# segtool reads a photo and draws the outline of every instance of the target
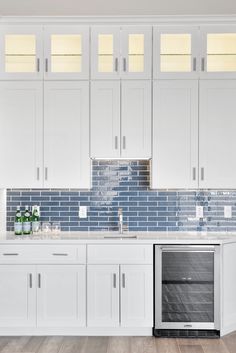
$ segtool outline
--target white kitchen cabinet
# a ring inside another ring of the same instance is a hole
[[[192,26],[180,26],[176,27],[172,26],[156,26],[154,29],[153,52],[153,75],[155,79],[193,79],[198,77],[200,65],[199,58],[199,28]]]
[[[49,188],[90,188],[90,169],[89,146],[89,83],[86,81],[69,82],[61,81],[59,82],[45,82],[44,87],[44,187]]]
[[[122,78],[133,79],[147,79],[151,78],[152,64],[152,30],[151,26],[109,26],[94,26],[91,30],[91,75],[92,79],[118,79]]]
[[[139,326],[144,327],[153,327],[153,265],[121,265],[120,269],[121,279],[121,327],[137,327]]]
[[[61,26],[44,26],[44,78],[51,80],[60,79],[58,80],[66,79],[68,80],[89,79],[89,27],[83,26],[59,25]]]
[[[0,286],[0,328],[17,327],[34,327],[36,324],[36,297],[35,274],[35,265],[0,265],[0,279],[1,277]]]
[[[86,323],[86,265],[42,265],[37,267],[37,327],[84,327]]]
[[[42,79],[43,75],[43,33],[42,26],[32,25],[3,25],[0,30],[0,79],[15,80]]]
[[[119,327],[119,265],[88,265],[87,268],[87,323],[88,327]]]
[[[120,81],[92,81],[91,84],[91,158],[118,158],[120,155]]]
[[[200,77],[204,79],[217,78],[223,78],[232,79],[236,78],[236,25],[229,25],[227,26],[200,26],[200,34],[201,66]]]
[[[121,30],[121,55],[120,60],[121,72],[121,78],[128,79],[151,79],[152,73],[152,28],[149,26],[124,26]]]
[[[236,80],[205,80],[200,82],[200,107],[199,130],[199,188],[211,188],[216,189],[229,188],[236,189],[236,181],[235,177],[236,171],[236,161],[235,157],[236,143],[235,135],[236,127],[236,121],[235,117],[236,107]]]
[[[151,186],[155,189],[170,188],[170,189],[181,188],[198,188],[198,80],[163,80],[154,82],[153,97],[154,108],[153,111],[153,147],[152,170]],[[206,134],[209,138],[210,130]]]
[[[144,80],[123,80],[121,83],[117,81],[93,81],[91,85],[91,158],[125,158],[146,159],[151,158],[151,121],[152,117],[151,100],[151,82]]]
[[[151,98],[152,90],[150,81],[143,80],[137,80],[133,81],[122,81],[121,113],[121,157],[125,158],[144,159],[151,158],[151,147],[152,111],[151,104],[152,100]]]
[[[0,166],[1,164],[0,188],[37,188],[42,186],[43,144],[42,138],[43,122],[43,91],[41,82],[33,81],[1,81],[0,85]]]

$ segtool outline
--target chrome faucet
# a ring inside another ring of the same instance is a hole
[[[123,234],[123,210],[122,208],[118,208],[118,220],[119,234]]]

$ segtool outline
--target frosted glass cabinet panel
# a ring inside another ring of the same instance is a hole
[[[36,79],[42,77],[42,29],[36,26],[11,26],[7,27],[4,27],[0,33],[0,46],[1,58],[0,63],[1,79]]]
[[[201,59],[201,77],[205,77],[210,78],[210,77],[235,78],[236,76],[236,26],[229,26],[227,27],[219,28],[205,27],[201,28],[201,42],[202,46]]]
[[[46,26],[45,31],[44,44],[45,48],[44,53],[45,57],[44,70],[46,79],[85,79],[89,77],[89,30],[87,27],[73,26],[68,26],[52,27]]]
[[[91,35],[91,67],[92,79],[115,79],[126,78],[130,79],[135,78],[142,78],[146,79],[151,78],[152,41],[152,28],[149,26],[140,26],[110,27],[97,26],[92,28]]]
[[[193,78],[197,77],[198,60],[197,55],[197,46],[198,28],[186,27],[182,28],[164,27],[156,27],[154,30],[154,78]]]

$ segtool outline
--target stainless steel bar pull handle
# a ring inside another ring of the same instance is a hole
[[[32,275],[30,272],[29,277],[29,287],[32,288]]]
[[[196,167],[193,167],[193,179],[195,182],[196,178]]]
[[[118,72],[118,58],[115,58],[115,71]]]
[[[197,60],[195,56],[193,59],[193,71],[196,71],[197,67]]]
[[[114,273],[113,276],[113,288],[116,288],[116,273]]]
[[[68,254],[66,253],[54,253],[51,255],[56,256],[68,256]]]
[[[45,61],[45,72],[48,72],[48,58],[46,58]]]
[[[37,58],[37,72],[40,72],[40,60],[41,59]]]
[[[115,149],[118,149],[118,136],[115,136]]]
[[[40,178],[40,169],[41,168],[37,167],[37,178],[38,182]]]
[[[125,288],[126,284],[125,275],[123,272],[122,277],[122,287]]]
[[[123,136],[123,149],[126,149],[126,138],[127,137]]]
[[[205,71],[205,58],[202,58],[201,61],[201,71]]]
[[[202,166],[201,171],[201,179],[203,182],[204,178],[204,168]]]
[[[125,73],[127,68],[126,65],[126,58],[123,58],[123,70]]]
[[[45,179],[47,182],[48,178],[48,169],[49,168],[45,167]]]
[[[17,256],[20,254],[16,253],[3,253],[3,256]]]
[[[38,288],[41,288],[41,274],[38,274]]]

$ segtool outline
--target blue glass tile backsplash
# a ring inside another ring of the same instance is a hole
[[[117,213],[119,207],[123,207],[124,221],[130,231],[236,231],[236,191],[228,190],[173,191],[169,190],[156,191],[149,189],[150,171],[148,161],[93,161],[93,174],[92,189],[88,191],[73,190],[65,189],[61,190],[53,189],[7,189],[7,230],[13,230],[14,216],[17,205],[21,205],[23,211],[25,205],[41,205],[41,221],[61,221],[62,231],[110,231],[118,229],[117,223],[118,219]],[[88,207],[88,218],[79,220],[78,214],[80,204]],[[233,216],[230,220],[224,218],[224,205],[232,205]],[[195,219],[196,205],[202,205],[204,209],[204,219]]]

